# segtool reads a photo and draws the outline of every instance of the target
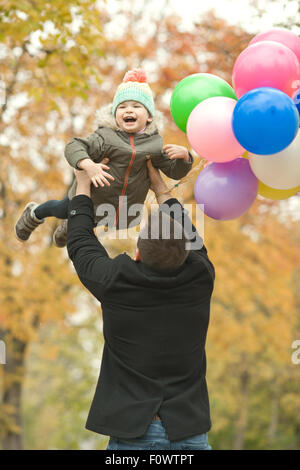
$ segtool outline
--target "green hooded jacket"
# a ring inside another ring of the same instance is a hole
[[[162,150],[163,140],[158,130],[161,118],[161,113],[157,111],[153,120],[142,134],[130,134],[119,129],[111,111],[112,105],[104,106],[97,114],[98,120],[98,127],[95,132],[90,135],[85,139],[75,137],[66,145],[65,156],[69,164],[76,169],[80,160],[88,158],[99,164],[105,156],[109,158],[109,172],[114,178],[110,186],[98,187],[91,186],[91,197],[94,207],[95,224],[104,225],[111,225],[107,218],[109,207],[113,208],[115,213],[114,224],[117,229],[122,229],[140,224],[141,214],[134,213],[134,207],[130,212],[130,207],[134,204],[144,204],[150,185],[146,162],[150,157],[154,167],[158,168],[167,176],[175,180],[180,180],[191,170],[193,162],[192,154],[189,163],[182,159],[170,160],[166,153]],[[76,192],[76,179],[69,191],[68,197],[72,200]]]

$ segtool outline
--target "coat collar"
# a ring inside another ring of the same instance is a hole
[[[184,262],[180,267],[175,270],[163,271],[156,270],[147,265],[141,261],[135,261],[141,271],[147,276],[158,279],[158,278],[162,277],[167,278],[171,278],[178,275],[179,273],[185,269],[185,267],[186,263]]]

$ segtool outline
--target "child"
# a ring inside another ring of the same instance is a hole
[[[65,157],[72,167],[86,171],[92,183],[91,192],[91,198],[94,204],[94,225],[108,224],[104,214],[98,212],[102,204],[110,204],[115,210],[114,227],[121,229],[140,224],[140,219],[128,212],[132,204],[144,204],[150,185],[146,162],[150,157],[154,167],[158,168],[169,177],[178,180],[185,176],[191,170],[193,158],[185,147],[170,144],[163,147],[162,138],[158,131],[157,117],[159,113],[154,110],[153,96],[144,71],[140,69],[135,69],[126,73],[122,83],[118,87],[114,97],[112,105],[105,106],[98,114],[98,129],[86,139],[80,138],[73,138],[65,147]],[[75,180],[66,198],[60,201],[52,200],[40,205],[30,202],[25,208],[15,227],[16,236],[21,241],[26,241],[37,226],[44,222],[45,218],[53,216],[64,220],[54,233],[53,241],[56,246],[61,247],[66,246],[67,220],[68,201],[73,198],[76,192],[76,182]],[[121,210],[126,212],[125,222],[121,214]],[[124,204],[124,196],[127,196],[126,204]],[[105,165],[109,160],[109,166]]]

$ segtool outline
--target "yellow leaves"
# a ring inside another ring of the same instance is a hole
[[[28,95],[30,98],[34,98],[34,100],[38,103],[43,99],[44,93],[44,89],[41,87],[33,87],[28,90]]]
[[[299,396],[297,394],[293,393],[285,393],[281,398],[281,406],[285,408],[289,414],[299,416],[300,414]],[[299,376],[298,379],[299,381]]]
[[[291,345],[297,322],[297,311],[295,294],[291,287],[294,270],[299,263],[300,247],[292,241],[292,233],[283,226],[270,214],[263,220],[252,218],[250,210],[249,220],[258,235],[257,241],[253,240],[243,229],[243,219],[223,223],[206,219],[205,232],[206,246],[216,269],[216,282],[212,300],[211,319],[208,335],[209,349],[208,361],[221,361],[224,369],[235,363],[246,354],[248,365],[257,366],[260,374],[271,368],[277,370],[283,366],[289,366],[291,358]]]
[[[21,427],[16,424],[15,419],[15,415],[16,409],[13,405],[0,403],[0,436],[1,438],[5,437],[8,433],[20,434],[22,430]]]
[[[59,351],[59,347],[56,345],[48,345],[47,348],[43,349],[42,354],[42,359],[48,361],[55,361],[57,358]]]
[[[72,286],[76,281],[74,273],[70,272],[68,264],[61,256],[60,252],[57,248],[45,249],[39,248],[39,256],[34,256],[27,251],[25,246],[23,252],[14,254],[14,262],[18,257],[21,268],[20,276],[13,276],[7,268],[4,272],[3,257],[0,255],[0,298],[2,307],[1,326],[12,333],[19,340],[26,342],[35,338],[37,328],[39,324],[55,318],[60,321],[66,313],[72,313],[75,309],[72,293]]]
[[[0,15],[0,40],[10,48],[9,54],[12,55],[12,49],[18,46],[22,47],[23,52],[22,61],[22,69],[32,73],[35,78],[26,84],[21,85],[37,103],[48,102],[53,109],[53,96],[68,97],[80,96],[86,100],[90,77],[94,75],[99,79],[99,72],[93,64],[93,56],[98,57],[103,54],[102,48],[104,43],[100,16],[94,0],[77,1],[73,0],[56,0],[49,2],[37,0],[33,3],[26,0],[19,2],[9,2],[5,7],[3,16]],[[16,88],[16,80],[11,78],[12,72],[16,73],[12,62],[1,78],[6,84],[13,83]],[[34,31],[38,34],[30,36]]]

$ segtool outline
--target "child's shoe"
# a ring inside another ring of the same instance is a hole
[[[38,219],[34,213],[34,209],[39,205],[34,202],[29,202],[26,206],[21,216],[18,220],[15,226],[15,232],[16,236],[19,241],[23,242],[27,241],[31,234],[34,229],[39,225],[43,223],[45,219]]]
[[[68,220],[66,219],[64,219],[59,226],[58,226],[53,235],[53,242],[55,246],[61,248],[66,246],[67,242],[67,226]]]

